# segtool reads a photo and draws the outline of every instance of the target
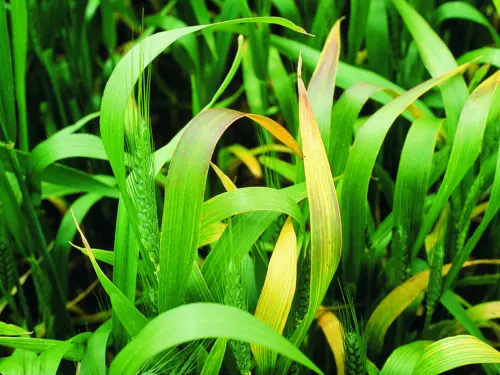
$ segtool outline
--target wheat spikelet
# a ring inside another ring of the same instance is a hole
[[[442,283],[442,271],[444,256],[444,246],[442,242],[439,242],[434,248],[431,254],[431,267],[429,279],[428,289],[426,299],[426,314],[425,327],[428,328],[431,322],[432,316],[435,310],[436,305],[441,295]]]
[[[144,69],[143,60],[145,53],[144,48],[141,43],[140,53],[141,57],[140,69],[143,73],[139,77],[137,93],[132,96],[127,113],[125,131],[127,146],[130,156],[131,172],[127,180],[127,190],[132,199],[135,210],[135,222],[137,226],[136,234],[140,244],[140,254],[145,266],[141,278],[149,300],[149,306],[154,316],[157,312],[158,294],[159,255],[160,236],[157,212],[155,187],[154,160],[149,107],[151,72],[151,68]]]

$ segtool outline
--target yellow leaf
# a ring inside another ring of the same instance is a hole
[[[412,277],[397,287],[382,300],[371,315],[367,323],[364,333],[367,347],[371,354],[371,358],[377,357],[382,348],[385,335],[390,326],[397,318],[428,286],[430,270],[425,270]],[[463,267],[468,267],[481,264],[500,264],[500,260],[474,260],[463,263]],[[442,269],[443,278],[451,268],[451,264],[445,264]]]
[[[243,114],[248,118],[260,124],[260,125],[271,133],[279,140],[297,155],[302,157],[302,153],[299,146],[291,134],[282,126],[278,123],[266,117],[261,115],[251,114]]]
[[[243,145],[235,144],[228,147],[227,150],[235,155],[239,160],[245,164],[251,173],[257,178],[262,178],[262,169],[260,164],[256,157],[246,148]]]
[[[318,311],[317,318],[318,323],[326,338],[334,356],[337,370],[337,375],[344,375],[344,350],[342,330],[343,330],[341,322],[334,313],[321,306]]]
[[[257,318],[263,321],[276,331],[281,334],[285,326],[292,303],[295,292],[297,275],[297,238],[293,226],[292,219],[290,216],[284,224],[270,260],[263,288],[259,298],[255,314]],[[256,345],[251,345],[257,363],[264,369],[268,369],[273,368],[276,360],[276,353]]]
[[[302,60],[299,56],[298,75],[299,117],[301,138],[302,142],[304,167],[310,213],[311,251],[311,305],[315,311],[319,307],[332,279],[340,260],[342,246],[340,213],[336,191],[328,159],[319,129],[301,75]]]
[[[492,302],[487,302],[476,305],[472,307],[467,310],[467,315],[475,322],[480,322],[493,319],[500,319],[500,301],[490,301]]]
[[[228,224],[220,223],[215,223],[209,225],[200,232],[200,236],[198,242],[198,248],[212,243],[218,240],[221,236],[225,230]]]
[[[232,191],[237,189],[236,185],[233,182],[228,176],[224,174],[224,172],[213,163],[211,161],[210,164],[216,173],[220,180],[227,192],[228,191]]]
[[[426,347],[422,355],[415,366],[412,374],[417,375],[432,375],[439,374],[463,366],[471,364],[488,363],[500,363],[500,353],[494,348],[473,336],[465,335],[461,335],[443,339],[433,343]]]

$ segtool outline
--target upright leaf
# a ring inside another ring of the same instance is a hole
[[[341,20],[338,20],[332,28],[321,53],[307,90],[308,96],[313,109],[316,120],[327,152],[330,144],[331,114],[338,65],[340,53],[340,28]]]
[[[399,12],[410,32],[418,48],[424,64],[432,77],[437,77],[457,67],[456,61],[446,45],[419,14],[404,0],[391,0]],[[460,74],[451,78],[445,83],[440,88],[446,113],[448,137],[449,144],[453,143],[460,114],[468,95],[467,87],[463,78]]]
[[[313,321],[334,275],[340,260],[342,245],[342,229],[340,213],[336,191],[326,152],[308,95],[301,77],[302,61],[299,57],[298,73],[299,117],[300,129],[304,158],[303,158],[309,208],[311,241],[310,248],[311,269],[310,280],[310,290],[309,307],[306,316],[291,338],[292,342],[298,345],[302,342],[310,325]],[[290,362],[285,359],[277,365],[281,374],[286,372]]]
[[[5,6],[5,0],[1,0],[0,3],[0,52],[0,70],[2,73],[3,77],[0,81],[0,121],[7,131],[8,139],[1,139],[5,142],[16,142],[16,117],[14,99],[14,87],[12,69],[12,63],[9,36]]]
[[[292,218],[289,217],[283,227],[271,257],[262,291],[258,301],[255,316],[264,322],[277,332],[281,334],[286,324],[294,296],[297,279],[297,238],[293,226]],[[251,347],[257,362],[260,368],[265,371],[273,370],[277,355],[259,346],[252,345]]]

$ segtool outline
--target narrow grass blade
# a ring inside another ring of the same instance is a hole
[[[116,223],[113,259],[113,282],[116,286],[131,303],[135,302],[136,289],[137,283],[139,243],[136,238],[135,233],[130,227],[130,222],[124,205],[121,198],[119,201]],[[125,346],[128,336],[123,325],[121,323],[119,317],[113,317],[113,325],[112,330],[116,347],[120,349]]]
[[[434,200],[431,208],[424,219],[422,227],[412,249],[413,257],[418,253],[425,237],[435,222],[439,214],[453,192],[469,170],[473,165],[480,152],[489,111],[491,106],[497,104],[492,102],[500,80],[500,72],[497,72],[481,84],[471,95],[467,101],[462,112],[456,136],[451,151],[450,159],[448,165],[443,181]]]
[[[480,322],[499,318],[498,317],[498,313],[500,310],[500,301],[492,301],[490,302],[486,302],[475,305],[467,310],[467,315],[475,322]]]
[[[177,306],[181,301],[197,248],[205,185],[208,172],[209,162],[215,147],[216,143],[226,129],[238,119],[245,116],[255,121],[300,155],[300,149],[291,135],[277,123],[265,117],[257,115],[249,115],[235,111],[219,109],[211,109],[202,112],[191,121],[182,136],[172,158],[166,183],[164,211],[162,226],[160,253],[160,276],[159,280],[160,288],[159,302],[161,312]],[[197,145],[196,152],[193,152],[193,145]],[[190,164],[191,168],[186,168],[186,163]],[[235,193],[240,194],[238,190],[227,194]],[[182,253],[178,251],[184,249]]]
[[[100,326],[92,335],[88,340],[85,352],[81,362],[80,375],[100,375],[106,373],[106,360],[107,344],[111,330],[111,321],[109,320]]]
[[[265,324],[253,316],[234,307],[205,303],[196,303],[178,307],[163,313],[151,321],[129,345],[117,355],[110,367],[110,375],[118,374],[122,375],[135,374],[148,359],[169,348],[198,339],[222,337],[264,346],[283,355],[288,356],[319,374],[323,373],[311,361],[289,342]]]
[[[300,12],[294,0],[272,0],[273,5],[277,8],[281,16],[292,21],[297,24],[301,24],[301,17]]]
[[[366,341],[369,356],[374,359],[381,353],[385,335],[389,327],[406,308],[427,288],[429,277],[429,269],[417,274],[398,286],[379,303],[371,315],[366,325],[364,332],[364,337]],[[477,260],[464,263],[463,267],[468,267],[480,264],[496,264],[500,262],[496,260]],[[451,268],[451,264],[446,264],[442,270],[442,275],[445,276]]]
[[[17,109],[19,118],[18,126],[19,148],[24,151],[29,151],[29,145],[26,98],[26,74],[28,42],[28,13],[26,0],[11,1],[11,16],[12,28],[15,32],[12,33],[13,51],[13,61],[15,90],[16,94]]]
[[[291,182],[295,182],[296,176],[296,166],[277,158],[270,157],[264,156],[260,156],[258,160],[265,167],[277,173],[286,179]]]
[[[116,47],[117,41],[117,36],[115,24],[115,18],[112,0],[101,0],[102,31],[103,35],[103,40],[110,53],[113,53]]]
[[[393,211],[396,236],[393,235],[392,255],[398,262],[398,266],[405,268],[411,264],[410,247],[417,235],[422,222],[424,211],[424,204],[430,177],[435,146],[438,134],[443,121],[439,119],[425,117],[415,121],[410,128],[403,147],[395,187]],[[398,268],[397,272],[404,271]]]
[[[290,311],[295,292],[297,275],[297,238],[293,226],[292,218],[289,217],[283,227],[269,262],[265,282],[258,301],[255,313],[255,317],[261,320],[277,332],[282,334]],[[262,371],[273,371],[276,360],[276,354],[260,346],[252,345],[251,347],[258,365]]]
[[[369,13],[366,26],[366,47],[368,59],[368,66],[371,70],[380,74],[384,77],[390,78],[391,66],[391,60],[392,53],[390,52],[392,47],[390,41],[387,8],[388,4],[386,0],[371,0],[370,5]]]
[[[257,114],[265,114],[268,108],[268,101],[267,88],[262,79],[258,75],[259,66],[257,65],[259,61],[258,55],[260,54],[258,49],[255,48],[256,42],[258,35],[255,31],[245,43],[244,42],[243,51],[242,72],[243,76],[243,85],[245,92],[246,98],[250,111]]]
[[[326,338],[335,359],[336,369],[338,375],[344,375],[344,353],[343,330],[341,322],[333,312],[327,310],[322,306],[318,311],[317,321]]]
[[[12,324],[8,324],[0,321],[0,336],[17,336],[30,335],[31,333],[25,330],[25,329]]]
[[[67,283],[68,279],[69,259],[70,246],[69,242],[72,241],[77,231],[73,219],[72,212],[79,222],[82,222],[88,212],[96,203],[102,199],[102,196],[95,194],[87,194],[80,197],[73,202],[69,211],[66,212],[62,219],[57,232],[52,253],[54,258],[54,262],[63,282],[63,292],[67,299],[68,287]]]
[[[457,67],[456,61],[446,45],[419,14],[403,0],[392,0],[392,2],[397,9],[410,32],[418,48],[424,64],[430,73],[432,77],[437,77]],[[440,88],[446,113],[447,122],[448,140],[450,144],[453,143],[457,126],[462,108],[468,96],[468,90],[462,75],[457,75],[441,86]]]
[[[424,351],[433,341],[428,341],[418,340],[403,346],[399,347],[392,352],[382,368],[380,375],[405,374],[412,374],[417,363]]]
[[[459,301],[456,295],[451,292],[452,291],[446,290],[442,295],[440,299],[441,304],[447,309],[449,313],[455,317],[466,330],[470,334],[476,337],[484,342],[488,342],[484,336],[480,330],[475,324],[473,320],[469,317],[466,311],[462,306]],[[486,371],[490,374],[492,372]]]
[[[0,345],[1,345],[16,349],[21,349],[37,353],[41,353],[54,348],[65,342],[63,341],[48,339],[29,338],[21,337],[0,337]],[[91,335],[90,331],[82,334],[75,336],[72,341],[68,346],[63,354],[63,358],[74,361],[81,361],[84,355],[86,342]]]
[[[42,175],[45,169],[56,162],[64,159],[77,157],[92,158],[103,160],[107,160],[107,156],[100,138],[94,135],[88,134],[57,134],[43,142],[39,143],[31,152],[29,158],[26,172],[30,179],[35,193],[35,199],[41,199],[41,189]]]
[[[349,281],[356,283],[359,275],[361,262],[360,256],[363,252],[364,246],[364,237],[359,233],[364,233],[366,224],[366,202],[370,177],[378,154],[389,129],[400,114],[419,97],[432,88],[444,82],[456,74],[466,69],[468,65],[464,65],[436,78],[431,79],[406,92],[383,107],[368,119],[359,132],[352,147],[345,169],[341,203],[341,211],[343,216],[345,248],[350,252],[344,257],[345,271]]]
[[[337,70],[340,54],[341,41],[340,36],[340,30],[341,20],[338,20],[332,28],[321,53],[317,64],[308,86],[307,91],[308,96],[311,103],[321,136],[327,152],[330,144],[330,136],[332,109]]]
[[[292,135],[296,136],[298,129],[298,107],[297,98],[294,91],[294,84],[292,78],[288,73],[284,65],[279,53],[275,48],[271,47],[269,53],[269,68],[269,76],[273,90],[284,118],[287,129],[289,129]]]
[[[218,375],[220,372],[220,370],[226,349],[228,340],[225,338],[220,338],[216,340],[216,341],[204,365],[200,375]]]
[[[239,159],[242,163],[246,165],[250,172],[257,178],[262,178],[263,174],[262,169],[258,160],[247,148],[243,146],[238,144],[230,145],[226,150],[231,153]]]
[[[38,374],[51,375],[57,375],[58,369],[65,353],[66,353],[70,345],[72,340],[69,339],[45,351],[37,358],[38,366]]]
[[[126,190],[125,178],[124,143],[124,127],[123,123],[128,102],[131,93],[137,80],[142,73],[141,68],[145,69],[160,53],[181,37],[209,28],[222,28],[237,24],[261,22],[278,24],[300,32],[304,31],[290,22],[276,17],[256,17],[248,19],[233,20],[210,25],[204,25],[181,28],[155,34],[144,39],[140,44],[133,47],[117,65],[105,88],[101,108],[101,135],[111,165],[119,186],[122,191]],[[128,210],[132,211],[133,206],[129,195],[124,192],[124,203]],[[142,47],[144,54],[138,53]]]
[[[487,28],[497,48],[500,47],[500,37],[495,28],[487,18],[473,5],[462,1],[452,1],[442,4],[436,11],[436,19],[439,24],[448,19],[464,19],[481,25]]]
[[[308,198],[310,209],[311,241],[311,261],[312,265],[311,272],[311,310],[317,310],[332,279],[340,260],[342,245],[342,236],[339,205],[326,153],[310,102],[301,78],[301,63],[299,59],[298,76],[299,104],[299,114],[302,144],[304,155],[304,165]]]
[[[220,194],[205,202],[202,209],[200,224],[202,230],[210,225],[214,224],[234,215],[240,214],[253,211],[272,211],[284,213],[292,217],[304,228],[304,220],[300,209],[293,199],[288,195],[279,190],[265,187],[250,187],[248,188],[243,188]]]
[[[341,88],[346,89],[352,85],[359,82],[365,82],[390,89],[392,89],[399,93],[406,91],[401,87],[395,84],[389,80],[371,71],[356,67],[343,62],[339,61],[336,81],[336,85]],[[289,58],[294,60],[298,59],[299,54],[302,54],[304,66],[309,70],[313,70],[317,64],[320,55],[319,51],[305,44],[292,40],[274,35],[271,35],[271,42],[274,47]],[[394,98],[384,93],[378,93],[372,97],[379,103],[386,104]],[[433,114],[425,104],[417,100],[415,103],[426,115],[433,116]],[[411,120],[415,119],[406,112],[402,112],[404,116]]]
[[[348,34],[347,58],[350,64],[355,64],[356,62],[357,56],[362,44],[365,34],[366,26],[369,14],[371,0],[350,0],[350,10]]]
[[[489,345],[472,336],[461,335],[443,339],[429,345],[425,349],[414,369],[412,374],[419,375],[434,375],[442,373],[465,365],[483,363],[500,363],[500,353]]]
[[[493,184],[489,201],[488,206],[481,222],[465,245],[453,261],[453,264],[449,274],[444,281],[443,290],[450,288],[453,284],[458,275],[462,265],[471,254],[476,247],[479,241],[489,225],[495,217],[500,209],[500,145],[499,147],[496,166]]]
[[[1,0],[0,5],[0,49],[2,52],[0,55],[0,71],[2,72],[3,78],[0,82],[0,121],[7,131],[8,139],[3,139],[1,140],[7,143],[11,142],[15,143],[16,139],[16,118],[14,98],[14,86],[12,68],[11,52],[7,19],[5,6],[6,2]]]
[[[205,1],[201,0],[190,0],[191,6],[195,15],[198,24],[203,25],[210,24],[210,17],[208,9]],[[217,52],[214,35],[212,30],[208,29],[202,31],[205,41],[208,47],[214,58],[217,58]]]
[[[228,87],[235,75],[241,63],[242,59],[243,36],[239,34],[238,39],[238,48],[233,62],[231,66],[229,71],[223,81],[221,85],[216,92],[209,103],[205,106],[204,110],[213,107],[213,106]]]
[[[200,235],[198,243],[198,247],[206,246],[215,242],[219,239],[227,228],[227,224],[219,223],[215,223],[210,225],[209,225],[204,228],[200,229]]]
[[[298,73],[299,117],[301,138],[304,156],[304,167],[309,207],[311,235],[310,255],[311,263],[309,307],[306,316],[292,336],[291,341],[297,345],[301,343],[314,319],[334,275],[341,257],[342,245],[342,229],[340,213],[336,191],[325,148],[322,141],[320,131],[315,119],[312,107],[306,90],[301,77],[302,61],[299,57]],[[280,373],[286,372],[290,364],[289,360],[284,359],[278,366]]]
[[[218,168],[214,163],[210,162],[210,164],[216,173],[227,192],[237,190],[237,188],[233,181],[226,175],[225,175],[223,171]]]
[[[102,271],[95,259],[92,251],[86,239],[83,234],[75,217],[74,218],[75,224],[80,234],[86,250],[96,273],[104,289],[105,289],[111,300],[113,312],[115,312],[129,334],[134,337],[140,332],[147,322],[146,318],[137,309],[134,305],[109,279]]]
[[[354,130],[356,121],[363,107],[371,97],[375,97],[377,93],[384,92],[388,95],[395,98],[401,94],[393,89],[364,82],[358,82],[347,88],[335,104],[332,111],[332,117],[334,120],[331,125],[331,130],[330,145],[328,155],[333,175],[338,176],[342,174],[345,168],[353,138]],[[414,118],[418,118],[424,116],[424,112],[413,103],[405,110]]]
[[[269,212],[250,212],[239,216],[232,220],[231,234],[228,230],[223,234],[202,265],[202,271],[208,286],[214,296],[216,301],[223,302],[223,287],[226,273],[223,270],[227,261],[227,254],[232,254],[234,263],[240,263],[246,254],[250,251],[252,246],[262,234],[272,223],[278,219],[281,213]],[[303,183],[281,190],[288,194],[297,203],[305,199],[307,195],[305,184]],[[236,244],[232,239],[238,238]]]

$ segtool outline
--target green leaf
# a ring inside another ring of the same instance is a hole
[[[212,107],[227,88],[231,82],[235,75],[240,65],[242,60],[242,55],[243,37],[241,34],[238,38],[238,48],[233,62],[228,73],[227,74],[222,83],[214,95],[211,101],[206,105],[204,109],[207,109]]]
[[[280,159],[266,156],[260,156],[259,161],[262,165],[269,169],[274,171],[283,177],[292,182],[294,182],[296,177],[296,166]]]
[[[422,245],[425,237],[434,224],[439,214],[448,201],[448,199],[472,166],[479,155],[490,108],[492,106],[494,95],[500,81],[500,72],[497,72],[482,83],[471,95],[465,104],[462,113],[445,175],[432,206],[424,219],[422,227],[412,249],[413,256],[416,256]]]
[[[339,60],[336,82],[336,85],[341,88],[346,89],[355,83],[364,82],[390,89],[400,93],[406,91],[399,86],[393,83],[389,80],[373,72],[350,65]],[[319,59],[320,51],[309,46],[295,41],[274,35],[271,35],[271,41],[272,45],[288,58],[294,60],[298,59],[300,53],[303,59],[304,67],[313,72]],[[394,97],[383,92],[373,96],[373,99],[380,103],[385,104],[392,100]],[[426,115],[433,116],[432,112],[421,102],[417,100],[415,103]],[[411,120],[415,119],[405,111],[402,115]]]
[[[135,298],[137,281],[138,259],[139,244],[134,232],[130,229],[130,222],[122,199],[119,199],[115,235],[114,250],[112,259],[114,267],[113,274],[113,281],[116,286],[131,303],[135,303]],[[113,336],[117,348],[121,348],[126,345],[127,338],[127,334],[124,327],[121,323],[119,317],[113,317]],[[97,254],[93,251],[97,259],[99,259]]]
[[[202,272],[209,288],[217,302],[223,302],[223,287],[225,280],[224,266],[227,261],[227,254],[231,254],[234,258],[232,259],[234,263],[239,264],[257,240],[262,234],[280,215],[280,213],[264,211],[262,212],[251,212],[240,215],[233,219],[231,225],[231,231],[226,230],[207,257],[202,266]],[[281,190],[289,195],[297,203],[306,198],[307,194],[305,184],[303,183]],[[239,241],[234,241],[235,237]]]
[[[119,375],[136,374],[143,364],[155,355],[165,350],[190,341],[208,338],[228,338],[260,345],[286,356],[304,365],[319,374],[323,374],[313,363],[294,346],[264,323],[248,313],[233,307],[206,303],[196,303],[178,307],[163,313],[146,325],[139,335],[118,354],[112,363],[110,369],[110,375],[121,374]]]
[[[423,62],[432,77],[437,77],[457,67],[456,61],[446,45],[419,14],[403,0],[391,0],[397,9],[410,32],[419,50]],[[448,133],[448,143],[453,143],[457,126],[462,108],[468,96],[468,90],[462,75],[458,75],[445,82],[440,88],[446,113],[446,121]]]
[[[417,375],[436,375],[465,365],[483,363],[500,363],[500,353],[489,345],[472,336],[460,335],[443,339],[429,345],[424,351],[416,365],[412,374]]]
[[[364,234],[366,223],[366,202],[370,177],[378,154],[388,131],[398,116],[420,96],[429,90],[464,70],[468,66],[462,66],[436,78],[431,79],[406,92],[383,107],[368,119],[359,132],[351,149],[344,174],[344,181],[342,190],[341,209],[343,219],[344,239],[344,248],[349,252],[343,257],[346,273],[351,282],[356,282],[360,271],[361,256],[364,246]]]
[[[27,338],[21,337],[0,337],[0,345],[1,345],[17,349],[21,349],[33,352],[39,353],[56,348],[66,342],[62,341],[49,339]],[[63,358],[74,361],[81,361],[84,355],[85,343],[92,334],[87,332],[75,336],[65,349],[63,354]]]
[[[100,375],[106,373],[106,355],[108,338],[111,331],[111,321],[109,320],[100,326],[92,335],[88,340],[86,349],[81,363],[80,374],[83,375]]]
[[[208,9],[205,1],[201,0],[190,0],[191,6],[195,15],[198,24],[202,25],[206,25],[210,23],[210,17]],[[217,52],[214,35],[212,30],[208,29],[209,30],[201,30],[208,47],[214,58],[217,58]]]
[[[116,47],[117,41],[117,37],[115,23],[115,18],[113,6],[113,0],[101,0],[101,8],[102,24],[103,40],[111,54],[113,53]]]
[[[338,20],[331,30],[323,48],[308,86],[307,91],[321,135],[324,144],[327,152],[330,145],[330,135],[333,101],[336,78],[341,46],[340,31],[341,20]]]
[[[433,341],[428,341],[418,340],[406,345],[399,347],[392,352],[382,368],[380,375],[405,374],[412,374],[417,363],[424,351]]]
[[[79,232],[88,255],[92,263],[94,269],[103,287],[111,300],[113,311],[125,328],[131,337],[135,337],[147,323],[147,320],[144,316],[134,305],[108,278],[101,269],[95,259],[92,251],[75,217],[73,216],[75,224]]]
[[[272,87],[285,121],[285,125],[292,135],[297,135],[298,125],[298,105],[296,96],[294,92],[294,87],[292,78],[288,73],[278,52],[275,48],[271,47],[269,53],[269,76],[271,81]]]
[[[220,338],[216,340],[216,341],[204,365],[200,375],[218,375],[220,372],[220,370],[226,349],[228,340],[225,338]]]
[[[204,192],[210,159],[213,153],[216,143],[223,133],[238,119],[245,116],[257,122],[276,137],[300,155],[300,151],[292,136],[282,127],[275,122],[262,116],[254,115],[249,115],[239,112],[221,109],[210,109],[202,112],[189,123],[178,144],[170,164],[165,190],[165,200],[162,224],[160,252],[159,299],[160,310],[165,311],[180,304],[185,290],[192,262],[194,261],[198,244]],[[245,194],[237,191],[225,194]],[[194,153],[193,145],[197,145]],[[186,163],[191,167],[186,169]],[[181,247],[184,252],[178,252]]]
[[[142,73],[141,69],[145,69],[151,62],[156,57],[179,38],[207,28],[222,28],[241,23],[249,23],[264,22],[278,24],[300,32],[303,30],[290,22],[276,17],[255,17],[257,18],[235,20],[209,25],[192,26],[158,33],[144,39],[140,44],[133,47],[117,65],[105,87],[101,107],[101,136],[111,165],[119,186],[123,194],[124,202],[128,211],[133,212],[133,206],[126,189],[125,179],[124,136],[124,119],[128,101],[135,84]],[[138,53],[142,49],[144,53]]]
[[[366,26],[366,47],[368,59],[368,67],[373,71],[380,74],[385,77],[389,78],[391,70],[390,60],[391,56],[391,45],[390,41],[387,8],[387,0],[371,0],[370,5],[369,13]]]
[[[422,218],[424,214],[424,205],[430,178],[433,156],[438,134],[443,120],[425,117],[415,121],[411,126],[406,138],[401,155],[395,187],[393,211],[394,217],[394,227],[400,232],[398,240],[393,236],[392,255],[403,261],[403,264],[399,264],[395,267],[409,267],[410,253],[409,248],[417,235],[422,222]],[[395,254],[398,250],[401,254]],[[395,241],[399,242],[399,245]]]
[[[356,63],[357,55],[361,47],[366,32],[365,32],[369,14],[371,0],[350,0],[350,10],[348,34],[347,58],[349,63],[354,64]]]
[[[13,51],[13,64],[15,80],[14,79],[15,86],[16,98],[19,121],[19,145],[21,150],[25,151],[29,150],[28,126],[27,119],[26,90],[26,82],[28,39],[28,17],[27,4],[26,0],[19,0],[11,2],[11,16],[12,28],[15,32],[12,33]]]
[[[451,1],[441,5],[436,11],[436,19],[439,24],[446,20],[451,19],[464,19],[481,25],[487,28],[491,35],[493,40],[497,47],[500,47],[500,38],[494,26],[490,22],[477,8],[470,4],[463,1]]]
[[[303,161],[309,208],[311,241],[310,252],[311,265],[309,306],[305,317],[292,336],[291,341],[298,346],[302,343],[310,326],[314,320],[316,313],[320,306],[336,271],[341,257],[342,245],[342,226],[338,199],[326,151],[315,116],[301,77],[302,62],[299,57],[298,72],[299,118],[301,138],[304,156]],[[286,372],[291,362],[287,359],[282,358],[277,366],[281,374]]]
[[[0,3],[0,51],[3,51],[0,55],[0,69],[3,77],[0,81],[0,118],[1,126],[7,130],[8,139],[2,139],[2,141],[15,143],[16,139],[16,118],[14,98],[14,87],[12,69],[11,49],[10,48],[9,33],[7,23],[7,18],[5,8],[5,0],[1,0]]]
[[[29,332],[22,328],[12,324],[8,324],[0,321],[0,336],[15,336],[30,335],[30,332]]]
[[[475,230],[473,234],[461,251],[455,258],[453,261],[452,267],[449,274],[446,278],[443,286],[444,290],[450,288],[457,277],[462,266],[462,265],[470,255],[477,245],[482,236],[500,209],[500,145],[499,147],[493,184],[490,197],[489,203],[484,216],[479,225]]]
[[[304,228],[304,219],[300,209],[293,199],[285,193],[276,189],[264,187],[249,187],[226,192],[218,195],[203,204],[200,226],[203,229],[210,225],[223,220],[231,216],[253,211],[272,211],[284,213],[292,217]]]
[[[88,212],[98,201],[102,199],[102,196],[90,193],[76,199],[72,204],[69,211],[68,209],[62,219],[57,233],[52,252],[54,258],[54,262],[60,274],[60,278],[63,283],[63,291],[66,296],[68,292],[67,288],[69,263],[68,259],[70,248],[69,242],[72,241],[77,231],[71,214],[71,210],[79,222],[82,222]]]

